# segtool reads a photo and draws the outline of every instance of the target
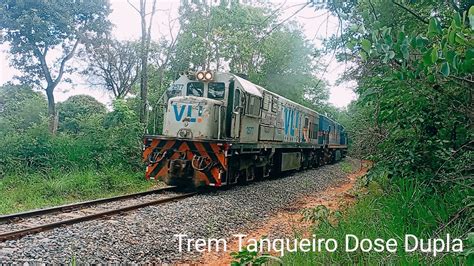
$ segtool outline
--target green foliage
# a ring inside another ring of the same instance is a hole
[[[349,163],[345,161],[341,161],[343,162],[340,162],[340,167],[342,171],[348,174],[353,173],[351,172],[355,172],[353,170],[353,166]]]
[[[176,50],[172,63],[172,73],[190,69],[211,69],[222,70],[225,65],[229,66],[230,72],[239,74],[247,74],[249,80],[296,102],[311,107],[319,107],[328,101],[329,95],[325,82],[315,77],[314,73],[317,69],[316,60],[320,56],[315,47],[305,38],[300,26],[294,23],[276,26],[278,14],[271,5],[263,4],[259,6],[248,5],[232,2],[229,7],[223,3],[219,5],[195,4],[183,4],[180,9],[180,22],[182,31],[177,38]]]
[[[433,179],[442,178],[433,174],[450,161],[469,151],[472,146],[472,79],[474,48],[473,31],[468,22],[466,14],[457,13],[458,7],[447,8],[437,3],[422,3],[386,4],[361,1],[350,4],[351,8],[345,8],[336,3],[330,5],[333,11],[346,18],[351,25],[347,28],[343,37],[349,50],[344,52],[354,55],[354,59],[361,59],[351,73],[357,80],[359,100],[348,108],[349,112],[348,130],[352,140],[352,147],[357,154],[365,155],[390,168],[391,175],[402,177],[409,177],[413,175]],[[457,164],[465,173],[471,166]],[[406,10],[417,10],[414,14]]]
[[[465,247],[471,247],[469,236],[472,213],[472,167],[474,162],[472,121],[473,65],[474,48],[472,20],[469,14],[474,10],[467,1],[454,2],[408,1],[379,2],[375,1],[358,1],[354,2],[331,2],[327,7],[347,25],[335,43],[345,45],[338,58],[352,58],[357,64],[344,76],[357,81],[358,100],[349,105],[346,113],[340,113],[350,137],[351,152],[357,156],[375,159],[376,165],[365,179],[367,192],[355,192],[360,198],[356,205],[346,210],[336,223],[319,223],[313,233],[321,238],[335,238],[340,243],[344,243],[345,234],[350,233],[362,238],[400,239],[406,234],[412,234],[424,239],[439,237],[444,238],[448,232],[453,237],[465,239]],[[285,255],[285,262],[292,264],[374,264],[382,262],[389,264],[473,264],[472,248],[462,254],[451,253],[436,257],[402,251],[394,253],[360,252],[348,253],[341,249],[333,253],[299,253]],[[322,216],[315,208],[307,216],[319,221]]]
[[[144,179],[142,173],[138,172],[126,171],[122,169],[118,169],[113,166],[109,166],[98,170],[65,171],[55,170],[51,171],[46,174],[38,173],[24,173],[12,174],[0,179],[0,193],[2,196],[0,203],[0,214],[4,214],[24,211],[32,209],[64,204],[87,200],[101,197],[105,197],[135,192],[149,188],[151,184]]]
[[[0,101],[4,110],[0,114],[1,132],[6,134],[0,140],[0,177],[22,173],[39,172],[47,174],[54,171],[99,170],[112,166],[118,169],[131,170],[141,169],[141,129],[136,115],[123,100],[119,100],[114,103],[114,111],[107,113],[103,105],[91,97],[87,96],[73,96],[59,106],[64,118],[60,120],[60,132],[54,136],[49,133],[46,118],[46,102],[43,96],[25,87],[8,86],[0,87]],[[38,107],[38,111],[33,113],[29,110],[36,110]]]
[[[313,208],[308,208],[301,211],[302,216],[303,216],[302,220],[305,221],[309,221],[313,223],[328,222],[328,219],[330,211],[329,210],[326,206],[322,205],[319,205]]]
[[[59,130],[65,132],[78,133],[80,130],[79,126],[82,121],[89,119],[94,116],[104,116],[107,111],[105,105],[97,101],[94,97],[86,95],[77,95],[69,97],[65,102],[58,104],[59,120],[60,125]]]
[[[244,248],[244,249],[238,252],[234,252],[230,253],[230,254],[234,260],[231,263],[232,266],[256,265],[261,265],[266,263],[270,261],[270,256],[267,254],[260,254],[259,252],[255,251],[249,251],[247,247]],[[257,249],[259,248],[257,245]]]
[[[0,88],[0,132],[2,136],[0,140],[0,193],[2,197],[0,204],[0,213],[7,213],[101,197],[142,190],[152,185],[143,179],[141,159],[141,129],[136,115],[123,99],[114,102],[114,110],[107,113],[105,106],[89,96],[80,95],[71,97],[59,105],[60,117],[59,125],[61,130],[55,135],[50,134],[47,124],[47,104],[44,96],[24,86],[7,85]]]
[[[263,62],[260,67],[253,70],[249,73],[250,80],[289,99],[309,107],[318,107],[325,103],[329,97],[329,93],[325,82],[318,79],[313,74],[317,69],[314,64],[315,56],[315,47],[305,40],[304,35],[298,27],[284,27],[275,31],[262,41],[262,54]]]
[[[0,87],[0,133],[4,135],[15,132],[22,132],[35,125],[41,123],[43,118],[46,117],[47,111],[47,104],[44,95],[34,91],[25,86],[9,85],[7,85]]]
[[[402,265],[425,264],[454,265],[458,264],[465,265],[472,264],[474,257],[466,254],[446,253],[441,256],[433,257],[418,253],[408,253],[403,250],[403,239],[405,234],[413,234],[423,239],[434,238],[444,238],[448,232],[452,238],[464,239],[465,248],[468,243],[467,239],[469,226],[465,219],[472,216],[472,210],[458,211],[463,209],[462,199],[468,194],[472,194],[467,187],[457,186],[448,194],[441,196],[433,191],[429,186],[418,181],[410,180],[399,180],[396,184],[383,184],[384,192],[370,193],[359,200],[356,205],[344,211],[343,215],[339,217],[336,223],[319,223],[312,233],[319,238],[333,238],[342,245],[345,241],[345,235],[349,233],[355,235],[360,239],[366,238],[373,239],[379,238],[387,240],[394,237],[399,243],[398,253],[384,252],[346,252],[344,247],[340,247],[334,252],[304,252],[288,253],[282,258],[285,264],[294,265],[326,265],[330,264],[345,265],[359,264],[366,265],[378,264],[382,261],[386,264]],[[450,226],[441,226],[449,223]]]

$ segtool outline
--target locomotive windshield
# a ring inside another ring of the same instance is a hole
[[[170,88],[166,91],[166,95],[168,99],[179,95],[182,93],[182,89],[184,86],[184,84],[172,84]]]
[[[190,96],[194,96],[203,97],[204,87],[204,83],[202,82],[189,82],[187,85],[187,95]]]
[[[213,99],[222,99],[224,98],[225,90],[225,84],[221,82],[210,82],[208,85],[208,98]]]

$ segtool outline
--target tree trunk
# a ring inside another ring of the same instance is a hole
[[[147,97],[148,93],[147,88],[147,46],[147,39],[146,14],[146,0],[140,0],[140,6],[141,26],[142,30],[141,43],[141,64],[140,87],[141,107],[140,118],[140,122],[144,124],[146,129],[148,119],[148,114]]]
[[[57,129],[57,121],[56,117],[57,117],[56,109],[53,91],[54,91],[54,87],[52,86],[48,86],[46,90],[46,92],[48,103],[48,114],[49,128],[50,132],[54,135],[56,133]]]

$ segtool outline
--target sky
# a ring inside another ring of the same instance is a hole
[[[321,48],[322,40],[338,32],[338,22],[336,18],[330,15],[325,9],[320,10],[307,6],[291,18],[296,20],[302,27],[307,39],[313,42],[317,47]],[[315,75],[328,81],[331,95],[328,101],[338,107],[343,107],[350,103],[356,97],[353,91],[354,83],[345,83],[338,85],[335,84],[339,76],[344,72],[347,67],[344,63],[337,63],[332,53],[324,57],[321,62],[316,63],[324,67],[322,72]],[[113,33],[116,38],[122,40],[134,40],[140,38],[140,22],[138,13],[130,5],[126,0],[111,0],[112,12],[109,17],[114,25]],[[77,75],[73,76],[74,84],[70,84],[63,82],[55,89],[55,100],[59,102],[66,100],[70,96],[78,94],[87,94],[93,96],[105,104],[109,105],[113,98],[111,94],[100,88],[88,85],[84,78]],[[157,5],[158,11],[155,17],[152,29],[152,39],[156,40],[161,36],[170,36],[169,21],[178,17],[178,9],[180,0],[158,0]],[[0,46],[0,85],[10,81],[16,75],[20,74],[17,70],[9,66],[9,61],[8,46],[4,44]],[[282,12],[280,19],[282,21],[291,16],[301,8],[307,0],[270,0],[275,6],[279,7]],[[139,0],[129,0],[133,5],[138,6]],[[172,30],[175,34],[178,30],[177,25]],[[242,0],[242,2],[253,2],[250,0]],[[79,63],[72,61],[72,64]]]

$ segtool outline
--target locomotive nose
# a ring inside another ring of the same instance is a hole
[[[200,97],[188,96],[179,96],[169,100],[163,132],[166,136],[182,138],[209,139],[217,138],[222,125],[220,119],[225,116],[219,113],[223,111],[222,102],[210,99]]]

